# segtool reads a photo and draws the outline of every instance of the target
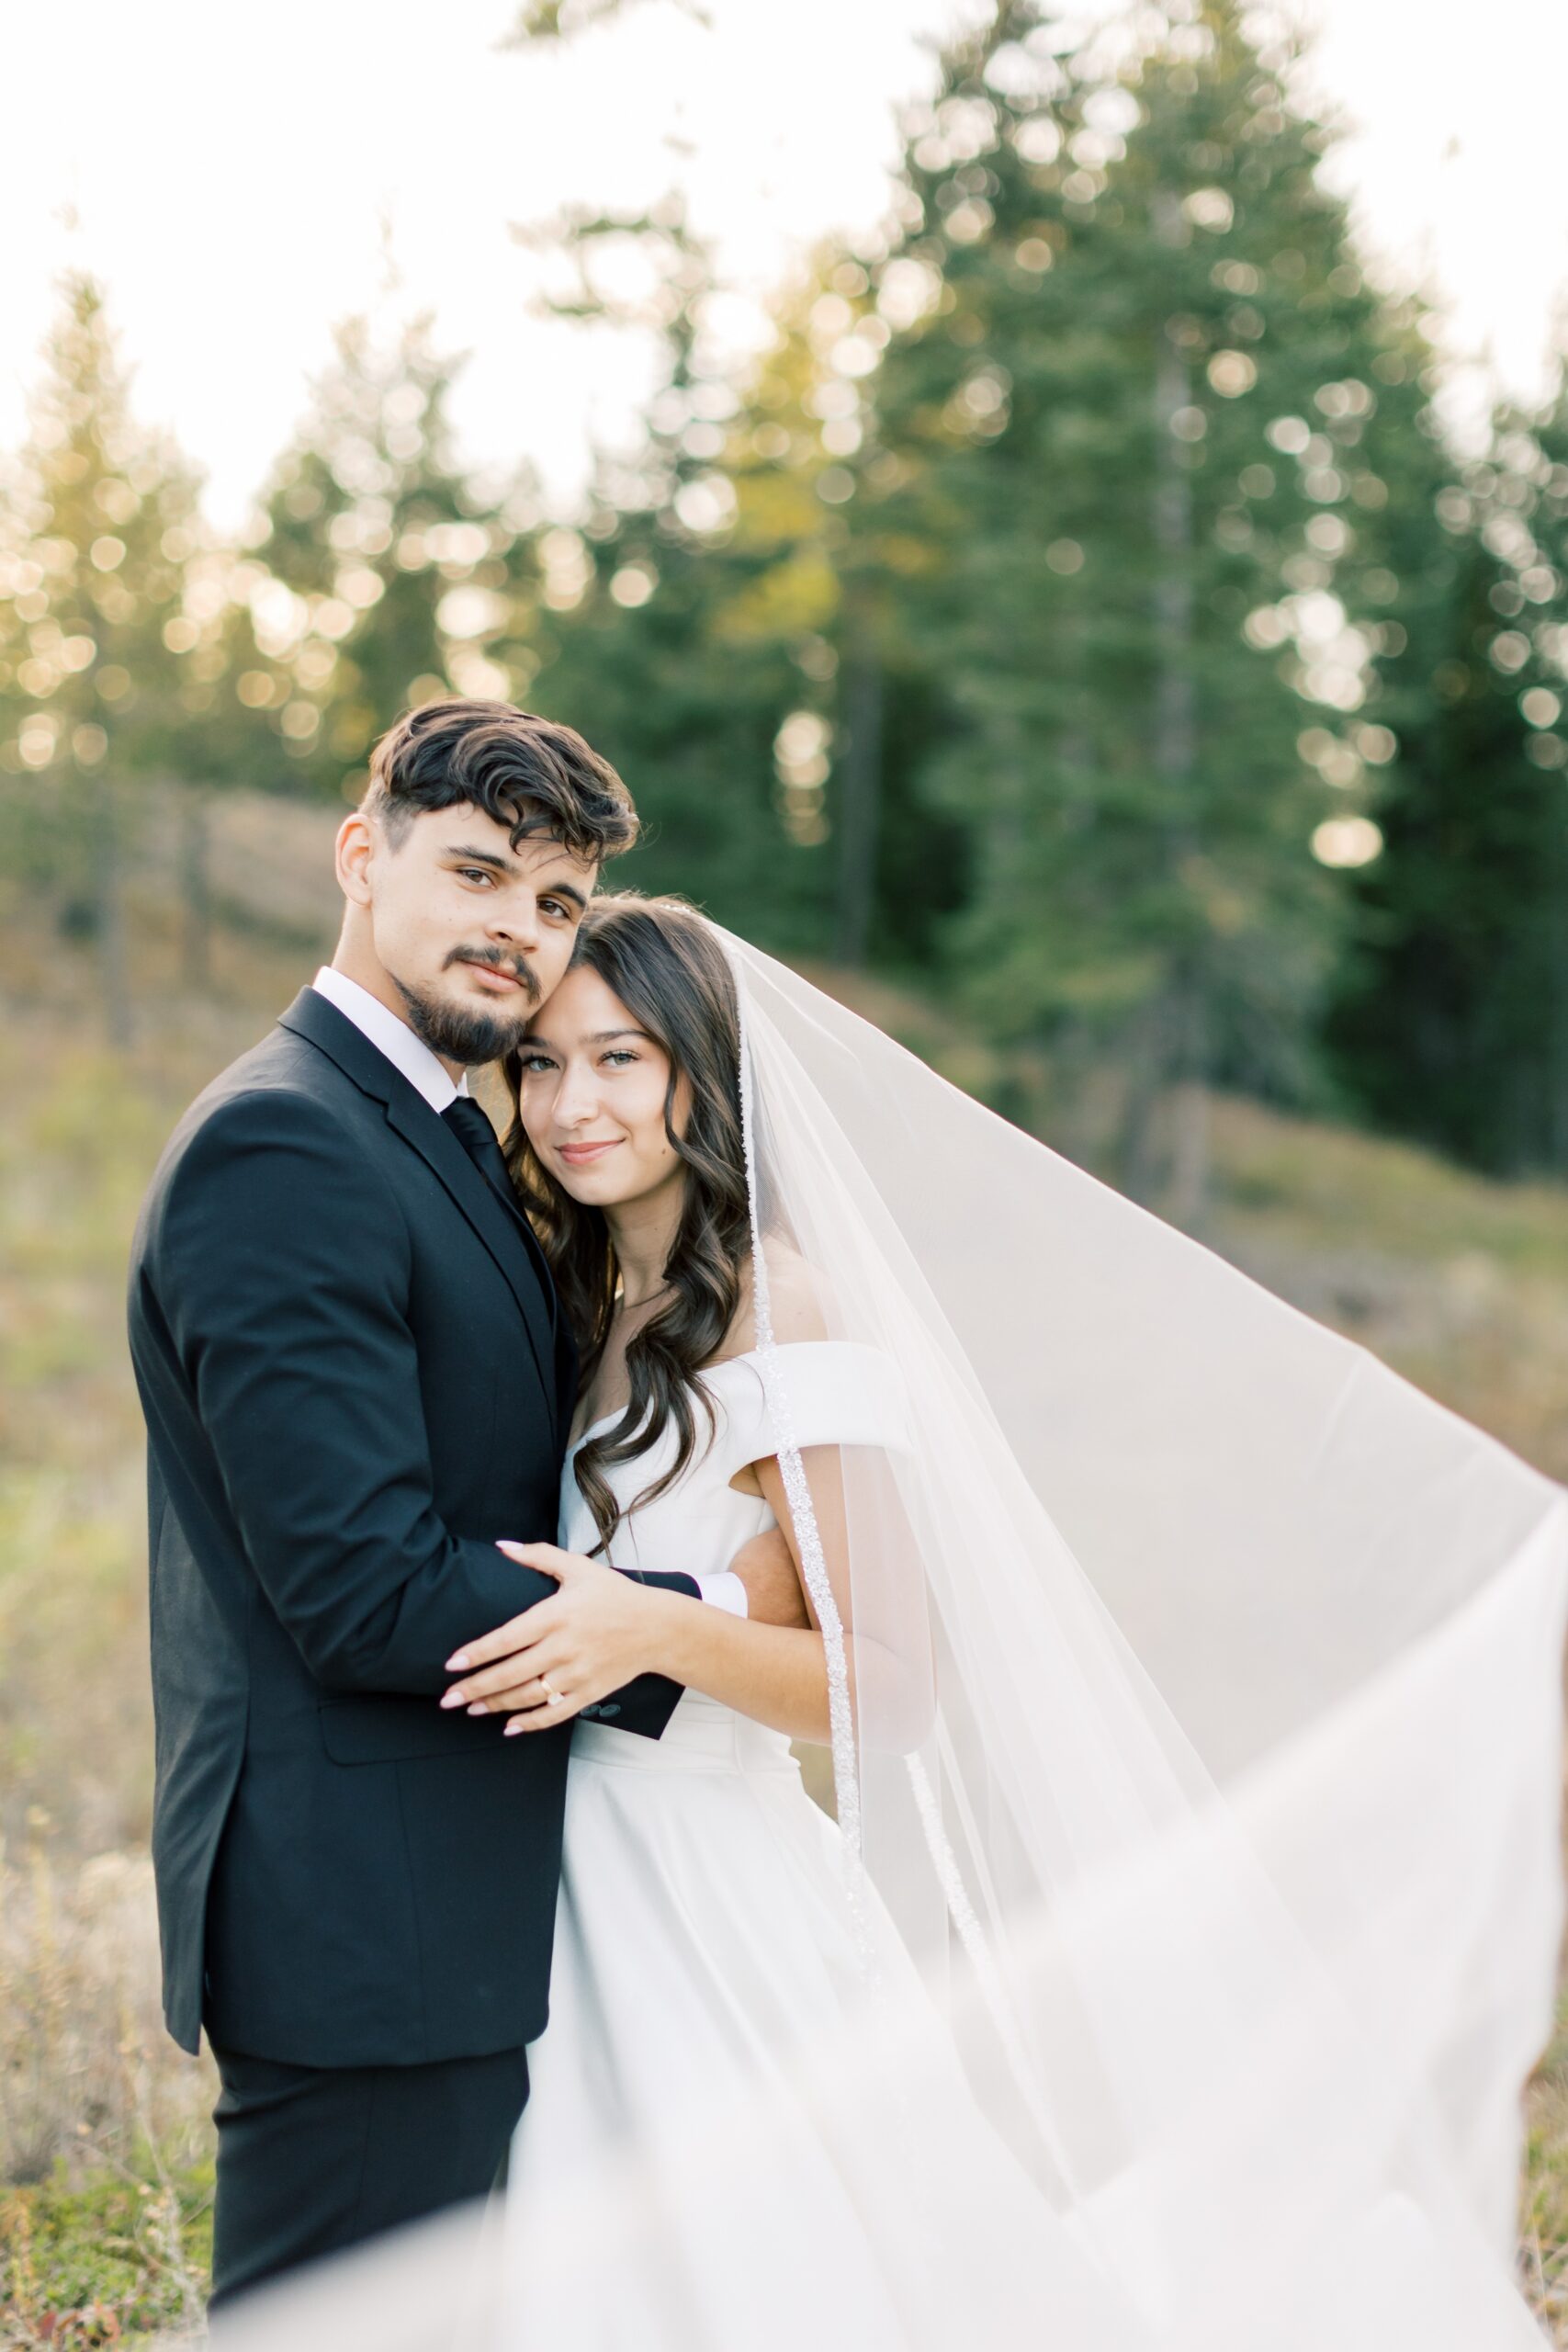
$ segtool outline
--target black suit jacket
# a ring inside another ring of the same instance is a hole
[[[557,1589],[495,1549],[495,1538],[553,1541],[572,1374],[538,1247],[418,1091],[332,1003],[306,989],[272,1035],[217,1080],[185,1115],[153,1178],[134,1241],[129,1299],[131,1351],[148,1427],[152,1639],[157,1744],[153,1836],[169,2030],[191,2050],[203,2022],[219,2046],[315,2067],[416,2063],[493,2052],[532,2040],[544,2025],[570,1728],[504,1740],[499,1721],[438,1710],[450,1653]],[[603,1711],[620,1729],[657,1737],[680,1695],[675,1684],[643,1676]],[[694,1593],[691,1578],[650,1578]]]

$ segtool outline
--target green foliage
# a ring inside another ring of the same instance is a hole
[[[650,827],[643,844],[616,874],[642,888],[679,889],[770,946],[818,944],[825,931],[816,833],[776,807],[774,735],[803,697],[797,653],[837,595],[829,564],[811,541],[821,513],[807,497],[806,515],[769,508],[747,459],[751,415],[721,368],[704,322],[715,288],[709,255],[672,201],[640,218],[566,215],[542,234],[571,265],[571,278],[548,305],[556,314],[592,319],[658,351],[661,387],[649,410],[647,445],[633,462],[602,452],[581,531],[547,530],[540,542],[545,603],[552,610],[535,699],[539,708],[585,726],[632,784]],[[643,290],[630,296],[607,290],[604,265],[641,262]]]
[[[428,321],[416,320],[383,348],[362,318],[337,329],[335,363],[314,386],[311,406],[292,447],[281,456],[246,539],[243,602],[234,606],[227,649],[224,739],[231,768],[263,781],[267,769],[327,794],[357,797],[372,741],[410,706],[454,692],[508,701],[525,694],[534,673],[535,580],[527,537],[536,514],[527,472],[476,489],[455,467],[446,411],[453,364],[433,347]]]
[[[164,2331],[198,2325],[210,2261],[212,2168],[209,2162],[166,2179],[151,2161],[134,2173],[98,2172],[74,2186],[63,2175],[38,2188],[0,2192],[0,2343],[15,2347],[133,2345]]]
[[[192,609],[204,534],[196,512],[197,479],[167,439],[137,424],[98,285],[81,273],[63,280],[62,311],[47,345],[26,447],[5,469],[0,520],[0,833],[9,861],[62,891],[64,925],[76,941],[97,943],[106,1026],[117,1045],[129,1043],[130,1020],[125,974],[122,868],[139,825],[135,786],[169,764],[209,689],[213,652]]]
[[[200,545],[196,478],[166,439],[140,428],[130,412],[127,382],[96,282],[80,274],[63,282],[62,312],[46,347],[43,377],[33,399],[29,438],[6,471],[0,517],[0,770],[51,786],[65,808],[97,772],[145,775],[167,762],[193,704],[182,696],[201,677],[183,666],[198,643],[200,630],[182,607],[189,569]]]
[[[1568,1167],[1568,738],[1562,720],[1568,650],[1568,387],[1541,419],[1505,414],[1489,452],[1428,503],[1427,575],[1433,592],[1397,719],[1401,749],[1379,812],[1387,849],[1361,881],[1359,950],[1345,968],[1331,1032],[1348,1086],[1374,1116],[1499,1171]]]
[[[915,746],[909,800],[959,820],[972,842],[967,902],[946,931],[945,953],[965,998],[999,1034],[1087,1044],[1130,1065],[1129,1120],[1183,1079],[1300,1090],[1309,1070],[1315,1011],[1336,952],[1346,897],[1313,846],[1343,805],[1297,744],[1310,720],[1328,759],[1362,770],[1355,739],[1381,690],[1369,572],[1387,571],[1373,519],[1387,498],[1383,449],[1417,431],[1422,392],[1381,372],[1394,335],[1351,256],[1343,209],[1315,176],[1325,136],[1287,103],[1288,53],[1258,56],[1234,7],[1216,1],[1169,21],[1139,54],[1100,42],[1069,55],[1032,6],[1004,6],[986,33],[949,55],[936,101],[910,120],[904,234],[874,273],[879,311],[900,322],[874,379],[851,530],[868,546],[923,549],[897,602],[897,630],[941,695],[942,719]]]
[[[0,517],[0,819],[11,864],[48,886],[68,941],[98,947],[104,1021],[122,1045],[129,1019],[120,877],[139,842],[139,778],[355,795],[371,742],[409,706],[448,692],[520,701],[581,726],[626,774],[647,825],[625,879],[683,891],[769,946],[936,984],[1002,1048],[1042,1054],[1121,1102],[1121,1180],[1148,1193],[1180,1098],[1195,1200],[1202,1194],[1202,1102],[1216,1085],[1349,1108],[1502,1172],[1568,1167],[1568,835],[1561,813],[1568,751],[1568,390],[1540,416],[1504,415],[1483,459],[1457,462],[1430,407],[1439,379],[1421,301],[1379,296],[1318,169],[1334,130],[1301,109],[1295,50],[1232,0],[1168,0],[1084,32],[1032,0],[999,1],[941,58],[934,96],[905,117],[903,168],[881,228],[816,253],[773,298],[768,347],[738,366],[711,255],[673,198],[634,218],[581,209],[522,233],[559,272],[544,308],[654,361],[641,447],[598,450],[590,493],[572,517],[546,515],[523,452],[504,477],[466,477],[446,424],[455,362],[417,319],[393,331],[350,320],[239,546],[220,547],[200,523],[190,469],[133,421],[96,288],[69,281],[27,447],[6,471]],[[605,38],[634,0],[530,0],[513,44]],[[198,808],[186,826],[190,969],[200,970],[208,917]]]

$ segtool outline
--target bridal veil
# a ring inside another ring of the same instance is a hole
[[[1375,1362],[960,1093],[868,1024],[739,939],[726,939],[742,991],[756,1221],[809,1263],[832,1335],[885,1350],[903,1371],[910,1448],[841,1460],[848,1540],[818,1609],[845,1627],[848,1690],[834,1746],[839,1815],[953,2019],[982,2101],[1170,2352],[1257,2344],[1495,2346],[1540,2341],[1510,2287],[1524,2076],[1549,2030],[1560,1928],[1561,1702],[1568,1503],[1560,1489]],[[769,1363],[778,1436],[788,1439],[788,1347]],[[809,1490],[799,1464],[789,1489],[798,1522]]]

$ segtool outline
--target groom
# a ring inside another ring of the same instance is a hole
[[[616,772],[571,729],[500,704],[446,700],[408,714],[376,748],[367,799],[337,836],[345,918],[333,964],[186,1114],[153,1178],[132,1249],[130,1343],[147,1422],[156,1775],[153,1837],[169,2031],[192,2052],[205,2025],[220,2072],[214,2303],[285,2269],[491,2188],[527,2095],[526,2044],[544,2029],[570,1726],[513,1741],[495,1721],[441,1710],[452,1655],[558,1589],[496,1545],[552,1540],[576,1384],[576,1355],[541,1249],[511,1194],[497,1142],[463,1075],[511,1047],[562,976],[602,865],[635,839],[636,813]],[[682,1694],[617,1644],[613,1613],[586,1632],[597,1670],[571,1695],[630,1738],[658,1738]],[[794,1576],[778,1544],[740,1556],[741,1578],[645,1577],[712,1604],[788,1615]]]

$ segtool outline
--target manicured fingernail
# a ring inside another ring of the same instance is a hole
[[[446,1665],[447,1670],[460,1672],[467,1670],[470,1662],[468,1655],[466,1651],[461,1650],[448,1658]]]
[[[469,1716],[477,1716],[490,1713],[488,1706],[485,1702],[474,1702],[468,1707],[467,1712]]]
[[[520,1735],[525,1727],[520,1719],[514,1718],[504,1727],[503,1736],[509,1737]]]
[[[441,1699],[439,1703],[442,1709],[451,1709],[463,1702],[466,1694],[459,1689],[450,1689]]]

